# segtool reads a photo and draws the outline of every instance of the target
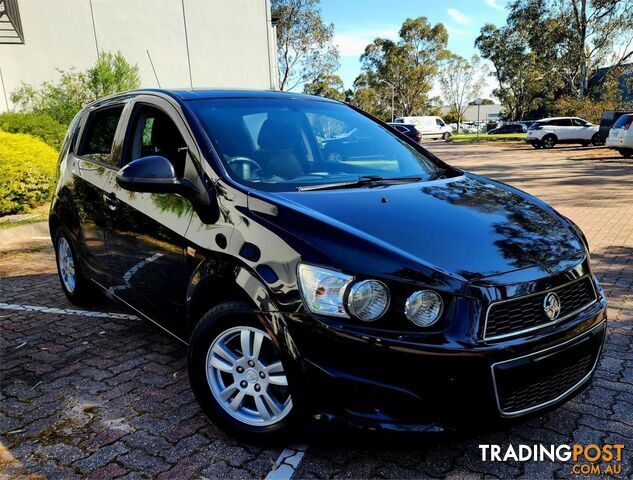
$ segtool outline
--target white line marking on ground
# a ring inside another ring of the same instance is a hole
[[[83,310],[69,309],[64,309],[51,307],[27,305],[0,303],[0,309],[9,310],[49,313],[53,314],[72,315],[100,318],[107,318],[129,320],[138,320],[138,316],[126,314]]]
[[[290,480],[302,459],[308,447],[305,445],[295,445],[284,449],[276,461],[274,469],[267,475],[265,480]]]

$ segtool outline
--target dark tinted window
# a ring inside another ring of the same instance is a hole
[[[171,162],[178,177],[183,177],[186,158],[186,144],[176,125],[167,114],[156,108],[139,104],[134,113],[130,140],[127,142],[125,156],[127,162],[140,158],[153,155],[163,156]]]
[[[572,119],[573,125],[576,126],[584,126],[588,124],[586,121],[579,119]]]
[[[550,123],[556,126],[566,126],[564,127],[572,126],[572,124],[571,119],[557,119],[550,122]]]
[[[613,126],[614,129],[616,129],[624,127],[632,115],[622,115],[618,119]]]
[[[97,156],[99,160],[110,163],[112,162],[111,150],[118,123],[123,110],[123,106],[111,107],[93,112],[88,119],[87,129],[82,140],[80,151],[80,155],[92,155]]]

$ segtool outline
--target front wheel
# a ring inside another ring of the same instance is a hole
[[[299,408],[291,393],[288,375],[280,354],[268,333],[262,329],[252,309],[246,303],[230,302],[215,307],[205,314],[195,328],[189,347],[188,364],[190,381],[195,395],[207,416],[222,428],[239,437],[249,440],[271,440],[283,439],[294,431],[299,417]]]
[[[633,149],[618,149],[619,153],[625,158],[631,158],[633,155]]]
[[[442,138],[443,141],[448,141],[450,139],[451,135],[449,132],[444,132],[441,138]]]
[[[546,135],[542,140],[542,147],[548,149],[554,148],[554,147],[556,143],[556,137],[553,135]]]

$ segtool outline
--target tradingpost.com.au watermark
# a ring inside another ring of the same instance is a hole
[[[496,461],[503,462],[511,460],[523,462],[531,461],[572,462],[571,474],[604,475],[621,475],[621,462],[624,449],[624,444],[606,444],[602,445],[590,444],[585,446],[577,444],[546,445],[538,444],[529,445],[525,444],[520,444],[516,446],[510,445],[504,449],[501,445],[489,444],[479,444],[482,461]]]

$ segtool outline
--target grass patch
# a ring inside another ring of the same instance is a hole
[[[489,135],[486,133],[480,133],[478,139],[476,132],[471,134],[455,134],[450,137],[450,141],[455,142],[474,142],[507,141],[524,141],[528,134],[505,134]]]

